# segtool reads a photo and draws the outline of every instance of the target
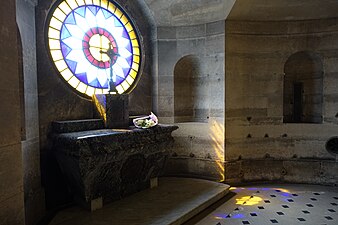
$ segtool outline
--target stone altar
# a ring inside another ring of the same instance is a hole
[[[88,209],[94,210],[109,202],[150,187],[150,182],[152,178],[157,178],[161,173],[169,154],[170,147],[172,147],[174,140],[170,133],[178,128],[177,126],[165,125],[158,125],[149,129],[138,129],[134,127],[127,129],[104,129],[104,123],[100,120],[85,120],[80,121],[65,121],[53,122],[52,126],[54,134],[52,135],[53,145],[53,151],[61,169],[67,178],[75,200],[79,204]]]

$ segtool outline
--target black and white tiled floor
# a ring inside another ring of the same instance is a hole
[[[234,192],[234,196],[196,224],[201,225],[244,225],[248,224],[257,225],[294,225],[298,224],[315,225],[338,225],[338,187],[333,187],[310,185],[263,185],[265,186],[231,188],[230,191]]]

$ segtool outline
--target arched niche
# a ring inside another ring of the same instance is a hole
[[[202,74],[201,62],[200,58],[194,55],[188,55],[181,58],[176,64],[174,70],[174,114],[175,122],[192,122],[199,121],[200,115],[196,110],[201,100],[198,91],[198,81]]]
[[[324,75],[323,63],[320,55],[314,52],[306,51],[302,51],[292,54],[287,60],[284,66],[284,71],[285,75],[284,80],[283,109],[283,123],[322,123],[323,93],[323,73]]]

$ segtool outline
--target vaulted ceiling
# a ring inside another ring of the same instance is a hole
[[[338,0],[143,0],[148,6],[157,26],[176,26],[200,24],[227,19],[234,20],[257,21],[269,21],[292,20],[299,20],[320,19],[338,17]]]
[[[237,0],[229,15],[227,19],[232,20],[259,21],[272,21],[295,20],[303,20],[322,19],[338,17],[338,0]]]
[[[233,5],[236,0],[144,0],[154,17],[155,21],[158,26],[176,26],[189,25],[200,24],[222,20],[224,20],[228,15]]]

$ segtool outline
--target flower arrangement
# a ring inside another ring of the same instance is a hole
[[[143,128],[144,129],[152,127],[157,125],[158,123],[158,119],[155,114],[151,112],[152,113],[148,116],[138,118],[134,119],[133,118],[133,122],[135,126],[135,127],[139,128]]]

